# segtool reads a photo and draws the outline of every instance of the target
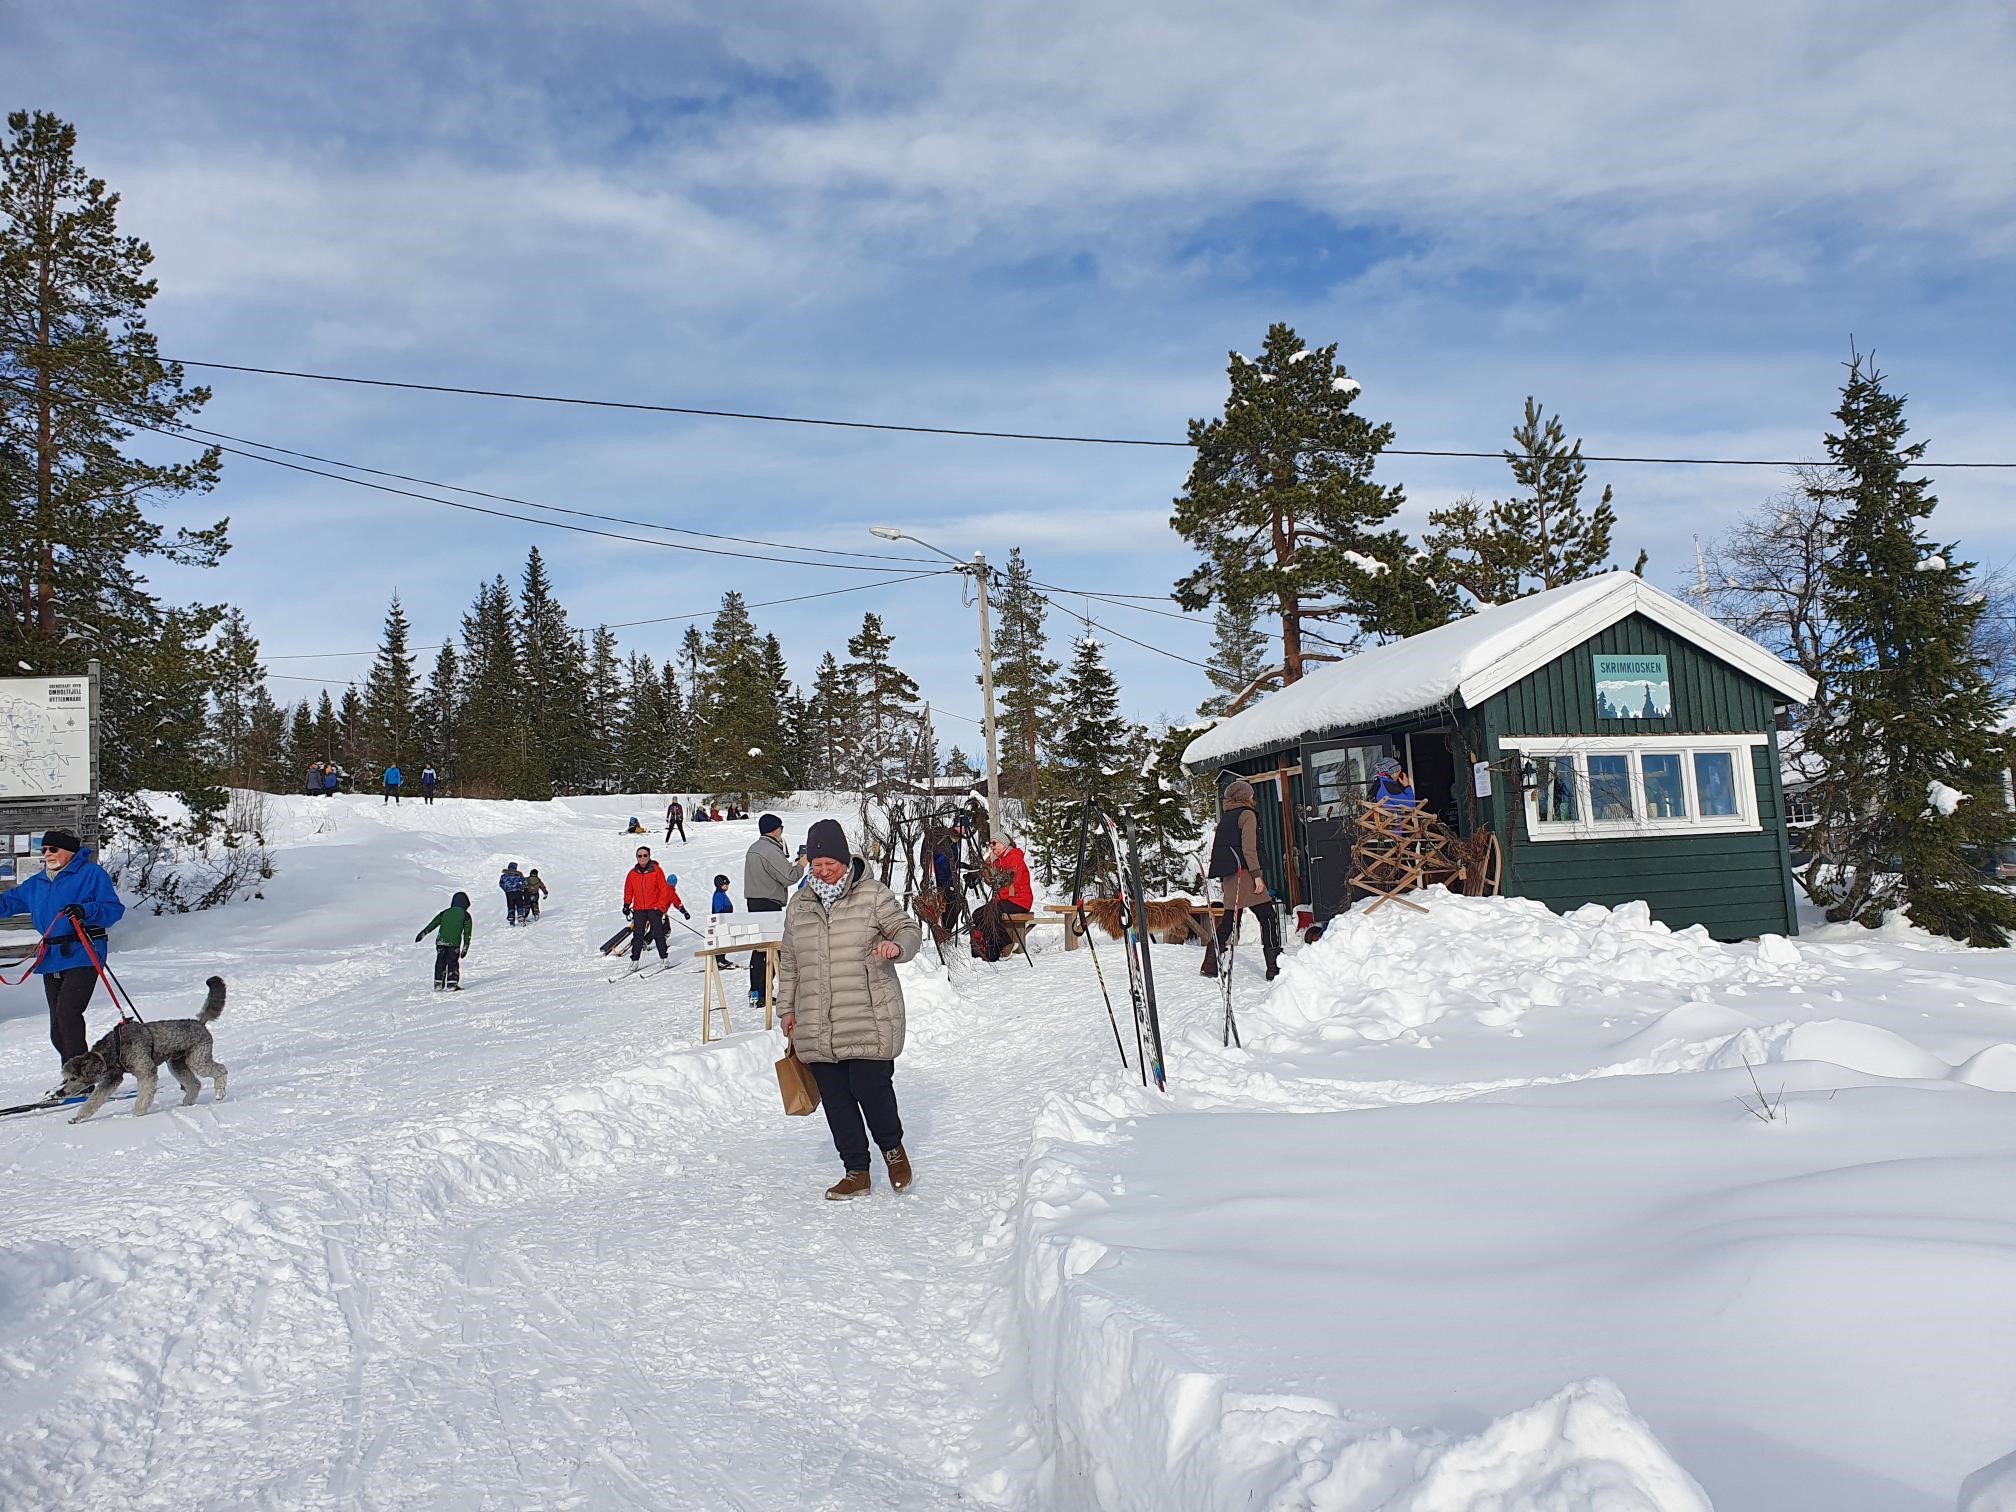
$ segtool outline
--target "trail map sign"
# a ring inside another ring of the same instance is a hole
[[[1597,716],[1604,719],[1670,718],[1672,713],[1670,682],[1667,658],[1663,655],[1629,656],[1597,655],[1593,657]]]
[[[92,791],[91,732],[91,683],[87,677],[0,679],[0,799],[43,798],[89,795]]]

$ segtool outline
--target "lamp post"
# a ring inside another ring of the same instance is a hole
[[[929,542],[891,526],[871,526],[871,534],[885,541],[908,540],[935,552],[953,562],[958,572],[971,575],[976,586],[979,618],[979,653],[981,665],[989,826],[991,835],[999,835],[1001,831],[996,724],[993,682],[987,570],[984,554],[976,551],[969,560],[963,560]]]

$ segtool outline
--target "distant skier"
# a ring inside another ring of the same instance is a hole
[[[449,906],[436,915],[414,938],[419,943],[428,933],[437,931],[433,985],[435,990],[460,991],[459,966],[473,940],[473,925],[470,900],[466,892],[456,891]]]
[[[540,916],[541,900],[550,890],[541,877],[538,869],[535,867],[530,869],[526,876],[525,895],[530,918],[536,919]]]
[[[636,853],[636,864],[626,876],[623,899],[623,915],[632,922],[631,955],[633,965],[639,962],[647,942],[654,944],[661,960],[668,960],[669,930],[666,915],[674,907],[684,916],[690,918],[670,878],[655,862],[648,847],[639,847]]]
[[[42,869],[0,895],[0,917],[26,913],[45,942],[32,971],[42,978],[49,1012],[51,1041],[61,1062],[88,1052],[85,1013],[99,975],[85,948],[85,940],[101,962],[109,950],[107,932],[126,912],[108,875],[74,833],[54,827],[42,834]]]
[[[438,778],[435,768],[430,764],[424,768],[420,778],[423,798],[423,805],[431,805],[434,799]]]
[[[675,797],[669,804],[666,813],[666,829],[665,842],[669,844],[676,829],[683,844],[688,839],[685,828],[685,810],[681,801]]]
[[[384,801],[397,804],[400,799],[403,782],[403,774],[396,764],[387,767],[383,774]]]
[[[628,834],[638,834],[647,833],[637,816],[631,816],[623,833]]]
[[[526,879],[520,871],[516,861],[507,864],[499,879],[499,886],[504,895],[507,907],[507,926],[516,926],[528,909],[526,899]]]

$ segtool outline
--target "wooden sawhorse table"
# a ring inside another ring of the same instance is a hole
[[[711,1020],[715,1010],[721,1013],[723,1035],[733,1032],[729,1015],[730,999],[720,971],[721,958],[758,951],[767,953],[766,979],[770,988],[764,1003],[764,1024],[766,1029],[772,1027],[774,1020],[772,1004],[780,964],[781,942],[772,941],[700,948],[693,953],[704,962],[702,1030],[703,1045],[712,1039]]]

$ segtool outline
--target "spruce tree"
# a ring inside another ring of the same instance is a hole
[[[2010,754],[1998,728],[2003,711],[1974,644],[1984,606],[1953,543],[1933,544],[1920,529],[1937,504],[1926,479],[1905,476],[1926,452],[1926,442],[1905,443],[1904,396],[1889,392],[1873,362],[1856,354],[1849,363],[1835,430],[1826,436],[1839,515],[1824,589],[1828,612],[1840,632],[1831,667],[1831,719],[1808,734],[1821,774],[1813,789],[1815,859],[1806,872],[1807,889],[1832,919],[1877,923],[1886,910],[1903,906],[1917,926],[1979,946],[2003,946],[2016,922],[2016,898],[1981,877],[1981,862],[2016,836],[2002,785]]]
[[[650,656],[632,652],[627,660],[628,690],[619,748],[619,790],[630,793],[654,793],[664,789],[669,752],[664,686]]]
[[[1303,675],[1305,661],[1332,657],[1329,648],[1354,646],[1360,634],[1401,637],[1446,622],[1456,614],[1454,595],[1422,572],[1404,533],[1390,524],[1405,496],[1372,478],[1379,453],[1393,440],[1391,425],[1374,424],[1353,410],[1360,388],[1336,359],[1336,345],[1310,349],[1287,324],[1273,325],[1257,360],[1230,354],[1228,399],[1221,417],[1188,426],[1195,455],[1184,493],[1175,500],[1172,526],[1206,559],[1176,585],[1174,597],[1185,609],[1198,610],[1220,603],[1269,606],[1280,618],[1283,655],[1270,680],[1291,684]]]
[[[557,782],[562,791],[576,791],[583,785],[592,762],[592,738],[581,716],[590,676],[582,644],[568,625],[566,613],[554,593],[540,552],[531,548],[521,581],[517,622],[525,717],[532,763],[545,783]]]
[[[461,660],[451,640],[440,646],[421,701],[421,765],[435,765],[438,777],[445,779],[457,769],[457,730],[461,715]]]
[[[314,727],[315,759],[327,764],[338,760],[340,752],[339,723],[335,702],[325,687],[319,696]]]
[[[199,648],[222,615],[217,607],[194,606],[171,612],[151,590],[140,567],[151,557],[179,566],[212,567],[225,549],[225,524],[171,531],[148,516],[151,505],[215,486],[221,454],[213,447],[188,460],[149,463],[125,452],[138,426],[171,426],[190,419],[209,397],[207,389],[185,386],[179,366],[161,361],[146,315],[158,287],[146,273],[153,256],[146,243],[118,230],[119,197],[75,163],[76,130],[50,114],[20,111],[9,114],[0,144],[0,605],[0,657],[40,675],[81,671],[86,654],[101,661],[100,781],[106,819],[135,829],[152,824],[135,796],[143,787],[174,791],[189,780],[189,748],[171,749],[158,740],[164,699],[176,700],[207,654]]]
[[[410,646],[410,627],[396,591],[387,611],[381,644],[364,683],[362,718],[366,751],[369,761],[381,768],[414,762],[417,754],[420,694],[418,675]]]
[[[661,669],[661,718],[665,755],[661,776],[662,787],[671,791],[681,791],[692,785],[693,757],[695,734],[691,717],[675,666],[669,659]]]
[[[961,780],[970,780],[980,775],[972,761],[956,743],[947,752],[944,764],[944,774],[948,779]]]
[[[251,787],[264,783],[272,766],[279,764],[280,751],[259,748],[262,732],[256,728],[260,715],[272,705],[264,689],[265,670],[259,663],[259,646],[240,610],[230,610],[219,627],[211,658],[211,739],[223,782],[236,787]]]
[[[1514,448],[1503,452],[1521,493],[1482,509],[1471,497],[1427,516],[1432,529],[1423,537],[1437,581],[1454,582],[1482,607],[1504,602],[1608,571],[1615,518],[1609,486],[1593,509],[1584,512],[1580,496],[1587,477],[1578,439],[1570,445],[1558,416],[1544,418],[1534,398],[1526,397],[1523,420],[1513,431]]]
[[[337,704],[337,730],[338,762],[360,784],[367,768],[376,765],[361,694],[354,683],[347,685]]]
[[[1048,604],[1034,585],[1031,571],[1018,548],[1011,548],[1005,568],[990,587],[996,620],[993,639],[997,735],[1001,765],[1000,784],[1003,791],[1017,793],[1033,806],[1039,795],[1041,737],[1056,710],[1058,662],[1047,656],[1045,621]]]
[[[909,763],[915,732],[918,685],[891,662],[892,636],[887,633],[878,614],[864,613],[861,629],[846,643],[850,660],[843,669],[853,688],[860,741],[864,784],[872,788],[902,778]]]
[[[462,622],[463,660],[459,714],[453,735],[459,758],[458,792],[471,797],[550,797],[529,745],[515,607],[510,590],[501,575],[480,587],[477,598]]]
[[[1138,784],[1131,761],[1135,728],[1120,714],[1118,684],[1106,662],[1100,642],[1087,631],[1075,643],[1059,695],[1060,721],[1049,744],[1048,795],[1034,810],[1039,869],[1047,884],[1068,883],[1075,859],[1082,805],[1089,797],[1097,809],[1119,816],[1136,796]]]
[[[1201,716],[1221,716],[1229,712],[1232,701],[1257,683],[1268,666],[1268,638],[1256,628],[1257,611],[1222,600],[1215,608],[1213,649],[1206,673],[1215,690],[1197,709]]]
[[[586,719],[587,743],[590,750],[589,781],[592,791],[613,792],[619,767],[618,750],[627,684],[617,638],[605,624],[593,633],[588,661]]]
[[[805,711],[804,735],[807,752],[806,786],[815,789],[838,789],[857,785],[858,775],[857,753],[852,743],[859,716],[854,686],[830,650],[823,654],[816,670],[812,692]]]
[[[765,665],[763,645],[739,591],[727,593],[705,639],[700,683],[705,696],[704,717],[698,732],[698,784],[714,794],[740,793],[747,801],[784,790],[774,685]]]
[[[1139,730],[1137,784],[1127,812],[1136,838],[1136,853],[1145,887],[1154,892],[1187,891],[1201,895],[1200,866],[1202,835],[1216,795],[1210,780],[1191,777],[1182,767],[1182,751],[1195,737],[1196,730],[1164,722],[1156,731]]]
[[[286,760],[289,771],[289,784],[282,790],[290,792],[306,791],[307,765],[320,759],[315,732],[314,717],[307,699],[302,698],[288,716]]]

